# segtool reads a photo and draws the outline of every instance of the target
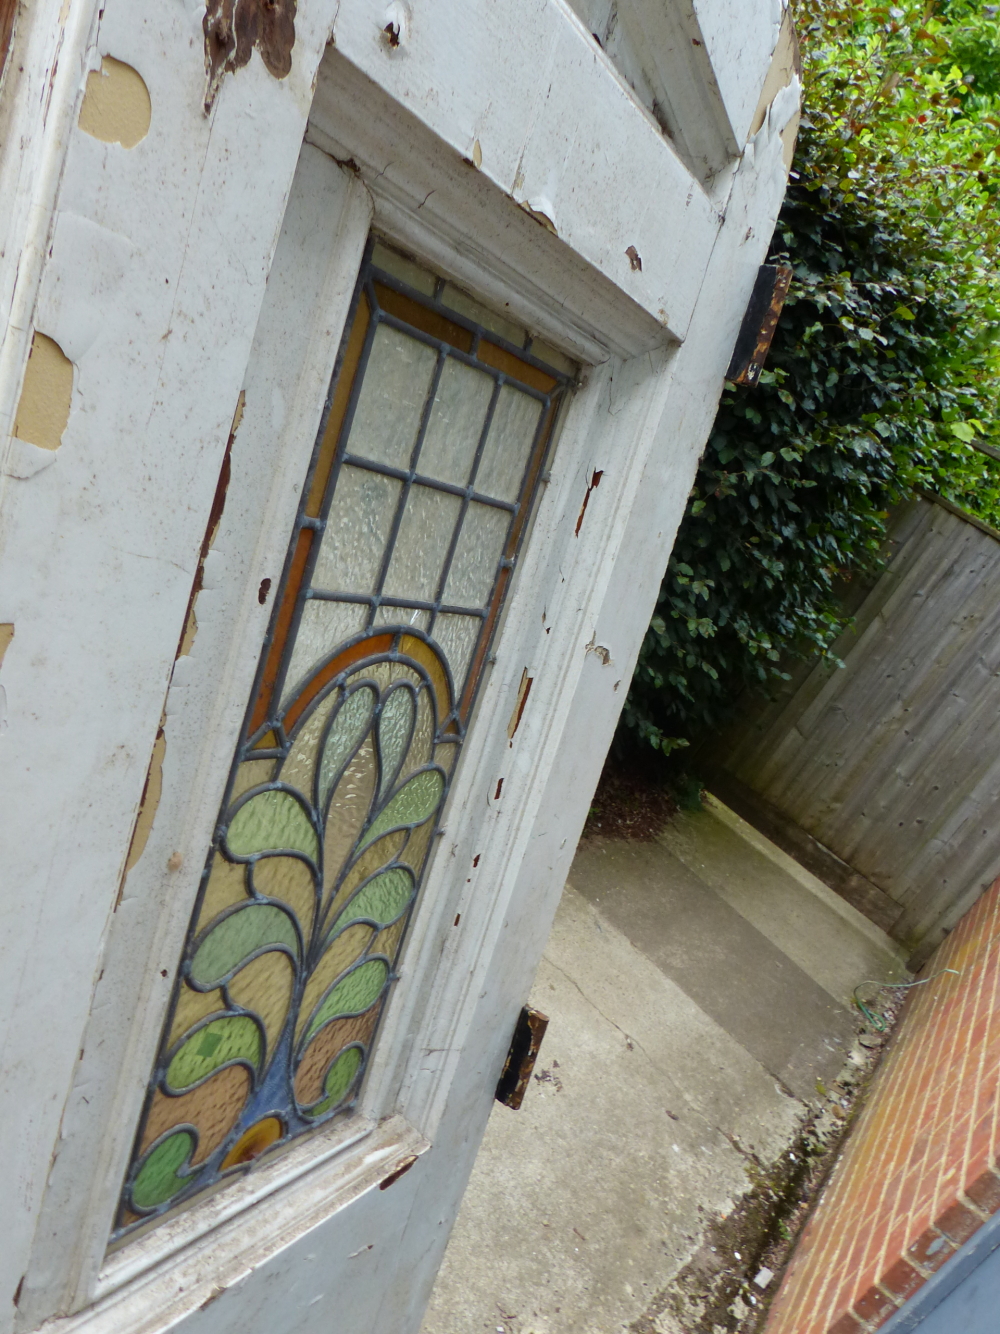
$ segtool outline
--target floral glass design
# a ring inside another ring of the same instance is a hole
[[[121,1239],[355,1104],[424,873],[487,654],[539,481],[557,410],[574,373],[569,362],[406,258],[372,241],[363,265],[289,548],[281,585],[193,915],[126,1179],[113,1240]]]

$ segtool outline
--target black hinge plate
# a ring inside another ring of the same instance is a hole
[[[734,383],[753,387],[757,384],[767,356],[793,273],[792,267],[785,265],[762,265],[759,270],[725,378]]]
[[[547,1016],[529,1007],[523,1007],[518,1019],[504,1066],[495,1093],[495,1099],[514,1110],[519,1110],[529,1082],[549,1020]]]

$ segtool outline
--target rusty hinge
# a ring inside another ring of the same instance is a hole
[[[764,265],[760,266],[725,378],[734,383],[754,387],[759,380],[785,300],[793,272],[789,265]]]
[[[516,1111],[520,1108],[549,1021],[547,1016],[532,1008],[523,1007],[518,1019],[504,1066],[495,1091],[495,1099]]]

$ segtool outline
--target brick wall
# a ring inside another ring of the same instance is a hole
[[[1000,878],[954,929],[921,975],[929,977],[945,967],[959,970],[959,976],[945,975],[910,991],[900,1026],[859,1121],[797,1247],[765,1326],[765,1334],[859,1334],[879,1328],[1000,1205],[1000,1105]]]

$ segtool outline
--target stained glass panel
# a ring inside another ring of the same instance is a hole
[[[302,500],[271,625],[202,880],[124,1189],[114,1237],[125,1237],[295,1137],[354,1107],[420,888],[489,644],[530,511],[559,403],[571,381],[570,374],[535,357],[523,331],[380,243],[371,245],[363,267]]]

